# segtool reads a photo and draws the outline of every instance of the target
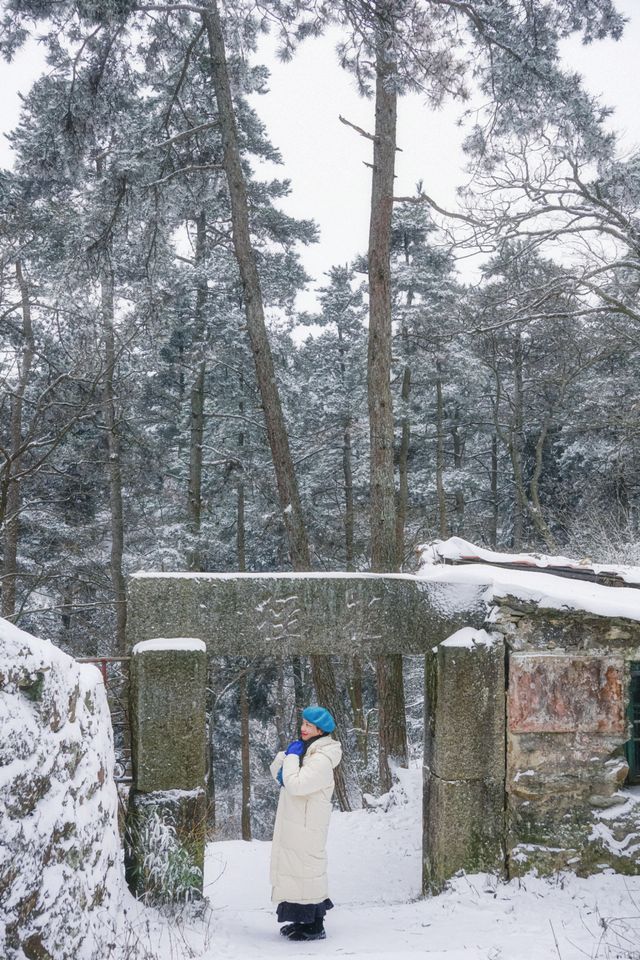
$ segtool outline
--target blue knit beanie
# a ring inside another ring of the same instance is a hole
[[[329,711],[322,707],[318,706],[309,706],[303,710],[302,717],[310,723],[314,725],[324,732],[330,733],[335,729],[336,725],[334,718]]]

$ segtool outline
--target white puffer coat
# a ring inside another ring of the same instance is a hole
[[[281,767],[283,771],[283,786],[280,791],[271,852],[271,866],[272,902],[277,903],[284,901],[302,904],[322,903],[328,896],[326,841],[331,811],[331,802],[334,786],[334,770],[342,758],[342,750],[339,742],[326,735],[310,744],[302,762],[297,755],[286,755],[279,753],[269,768],[275,780]]]

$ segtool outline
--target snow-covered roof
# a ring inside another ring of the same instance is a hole
[[[617,581],[640,586],[640,567],[618,564],[608,564],[593,563],[590,558],[575,559],[560,555],[549,555],[538,553],[504,553],[480,547],[459,537],[452,537],[445,541],[438,540],[422,545],[418,549],[423,564],[432,563],[451,563],[455,564],[483,562],[495,566],[504,566],[510,568],[527,568],[532,570],[546,570],[578,579],[592,579],[603,578],[610,582]]]
[[[482,600],[490,607],[501,599],[511,597],[546,609],[567,610],[578,610],[599,616],[640,621],[640,590],[634,584],[640,584],[640,568],[606,565],[585,564],[568,558],[528,554],[503,554],[481,548],[455,536],[447,541],[437,541],[419,548],[422,563],[417,576],[425,582],[455,585],[467,591],[470,586],[486,587]],[[584,569],[617,577],[630,586],[609,586],[572,576],[572,571],[578,572]]]

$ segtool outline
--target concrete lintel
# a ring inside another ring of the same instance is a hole
[[[209,655],[247,656],[334,654],[422,654],[463,625],[482,627],[486,614],[481,587],[462,596],[458,587],[445,584],[430,584],[410,575],[295,573],[263,574],[137,574],[129,580],[128,641],[130,646],[153,637],[199,637],[206,641]]]

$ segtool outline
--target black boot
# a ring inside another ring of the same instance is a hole
[[[322,940],[326,938],[326,932],[324,929],[323,919],[319,918],[310,924],[304,924],[296,925],[300,928],[294,931],[288,935],[288,939],[295,941],[301,941]]]
[[[294,932],[302,927],[303,925],[299,923],[295,923],[287,923],[282,926],[279,931],[282,936],[288,937]]]

